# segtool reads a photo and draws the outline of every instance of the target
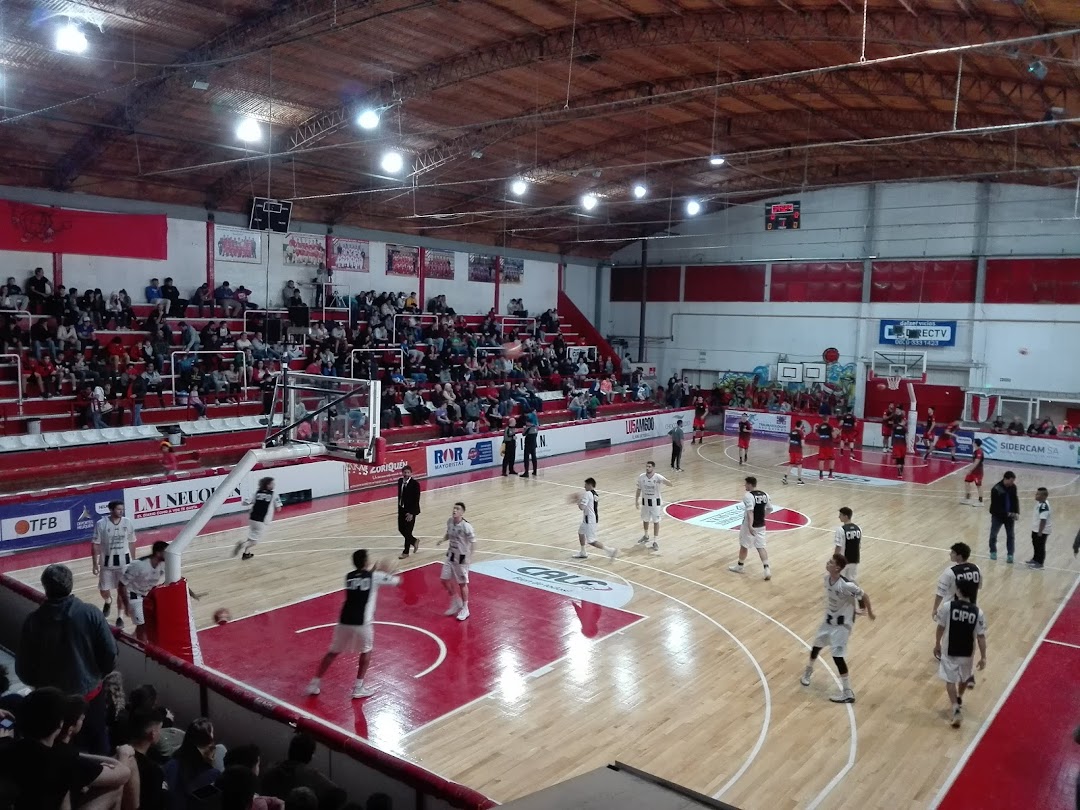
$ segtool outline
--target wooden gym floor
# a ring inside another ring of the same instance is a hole
[[[743,808],[1069,807],[1068,745],[1027,746],[1024,753],[998,749],[1011,732],[1010,706],[1026,693],[1025,726],[1037,731],[1079,700],[1080,645],[1075,630],[1055,640],[1052,624],[1075,591],[1079,572],[1070,544],[1080,517],[1080,475],[1043,468],[1016,467],[1023,505],[1015,565],[987,559],[988,513],[960,503],[963,463],[934,462],[928,484],[897,482],[875,449],[860,451],[859,474],[824,483],[808,470],[804,487],[780,485],[786,445],[755,439],[749,464],[739,467],[732,438],[711,437],[704,446],[686,447],[683,473],[670,472],[665,442],[550,460],[533,480],[481,475],[424,482],[421,551],[407,561],[407,587],[380,591],[376,648],[369,680],[381,693],[365,703],[348,701],[353,661],[336,662],[319,699],[304,698],[303,688],[326,643],[352,550],[363,546],[395,559],[399,549],[393,500],[377,500],[291,517],[284,511],[250,562],[232,560],[228,551],[244,530],[238,527],[201,537],[185,558],[184,571],[195,591],[211,593],[194,607],[209,667],[504,802],[617,760]],[[989,663],[966,702],[963,727],[949,728],[945,692],[932,658],[934,585],[958,539],[972,545],[985,578],[979,601],[989,617]],[[860,582],[872,597],[878,621],[858,620],[847,655],[857,704],[836,706],[826,699],[837,687],[825,655],[808,689],[798,682],[823,606],[822,578],[839,506],[850,505],[865,534]],[[441,616],[447,602],[437,583],[439,551],[434,545],[455,500],[464,500],[479,539],[475,561],[491,563],[473,578],[473,616],[463,624]],[[774,579],[765,583],[753,552],[742,577],[727,571],[739,548],[730,510],[750,473],[782,508],[768,535]],[[649,458],[674,482],[662,528],[658,553],[636,545],[642,529],[633,502],[635,479]],[[597,478],[601,499],[600,539],[621,551],[614,563],[600,554],[573,561],[579,512],[566,501],[587,475]],[[1043,572],[1028,571],[1030,515],[1037,486],[1049,487],[1055,527]],[[219,652],[245,640],[278,646],[288,662],[275,677]],[[1016,675],[1046,647],[1065,690],[1050,700],[1030,700],[1038,686]],[[556,579],[540,591],[490,572],[521,565]],[[85,554],[72,562],[80,598],[98,601]],[[212,627],[212,612],[225,605],[237,619],[224,628]],[[1009,768],[1024,777],[1010,792],[993,784]],[[987,464],[986,496],[1004,468]],[[40,565],[14,575],[36,586]],[[579,591],[579,576],[604,583]],[[945,793],[957,773],[964,790]],[[228,646],[213,641],[220,633],[234,634]],[[1072,603],[1061,619],[1080,614]]]

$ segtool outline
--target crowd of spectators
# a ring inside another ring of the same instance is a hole
[[[1057,425],[1051,418],[1043,418],[1037,421],[1033,421],[1026,427],[1021,419],[1015,416],[1011,417],[1007,425],[1004,416],[998,415],[992,423],[992,432],[1018,436],[1028,436],[1055,437],[1065,439],[1071,439],[1080,438],[1080,424],[1073,426],[1066,420]]]
[[[213,722],[207,717],[192,718],[184,727],[159,700],[153,684],[144,684],[126,694],[117,665],[117,643],[101,610],[72,596],[72,572],[64,565],[49,565],[41,575],[46,601],[27,617],[15,663],[16,673],[28,689],[23,693],[10,692],[6,671],[0,666],[0,810],[279,810],[393,810],[389,797],[377,793],[363,805],[350,802],[346,792],[311,765],[317,745],[310,736],[299,732],[291,739],[285,760],[264,764],[257,744],[224,746]],[[244,729],[227,729],[229,737],[243,737]]]
[[[206,416],[208,405],[241,401],[250,389],[259,389],[268,412],[277,375],[285,362],[316,375],[381,379],[386,426],[400,426],[404,410],[416,424],[434,420],[448,436],[497,429],[515,402],[527,413],[544,407],[539,392],[553,389],[570,398],[573,415],[592,416],[601,403],[612,401],[617,383],[613,360],[575,353],[560,334],[559,315],[552,308],[531,320],[520,298],[507,307],[517,319],[500,318],[492,308],[483,318],[467,318],[448,306],[444,295],[433,296],[422,309],[416,293],[364,291],[348,298],[337,319],[314,320],[301,330],[267,320],[278,316],[261,311],[250,313],[245,325],[250,331],[234,332],[229,320],[256,306],[247,298],[251,290],[223,281],[213,292],[204,284],[185,300],[170,278],[152,279],[143,292],[150,314],[137,319],[130,296],[122,289],[105,297],[100,289],[83,291],[52,284],[38,267],[27,302],[12,278],[0,291],[0,303],[37,314],[27,331],[17,315],[0,313],[0,346],[4,353],[23,354],[23,391],[25,397],[73,394],[76,427],[104,428],[141,423],[145,407],[166,407],[166,393],[175,390],[175,405],[189,407],[197,418]],[[280,297],[287,310],[306,306],[301,287],[289,280]],[[187,320],[189,310],[211,313],[201,328]],[[501,350],[508,340],[520,340],[522,352],[509,356]],[[133,342],[113,333],[128,330],[145,332],[143,340]],[[496,398],[478,397],[476,389],[502,385]],[[213,320],[220,310],[226,319]]]

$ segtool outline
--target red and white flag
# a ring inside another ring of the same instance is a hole
[[[971,406],[972,418],[974,421],[982,423],[991,421],[997,413],[1000,397],[996,395],[971,394]]]

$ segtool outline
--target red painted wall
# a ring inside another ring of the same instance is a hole
[[[648,268],[647,287],[647,297],[650,302],[679,302],[680,286],[680,266],[658,266]],[[642,285],[642,273],[640,267],[613,267],[611,273],[611,289],[610,300],[614,302],[637,302],[641,301]]]
[[[863,266],[861,262],[828,262],[824,263],[773,263],[771,273],[770,300],[778,302],[842,302],[859,303],[862,299]]]
[[[918,384],[914,386],[920,421],[924,418],[928,407],[934,407],[937,423],[961,418],[964,402],[963,391],[961,387],[925,384]],[[906,414],[908,399],[906,385],[902,382],[900,389],[895,391],[878,388],[885,383],[879,380],[866,382],[865,397],[865,414],[867,418],[880,419],[890,402],[902,405]]]
[[[765,265],[686,266],[684,301],[689,302],[764,302],[765,284]]]
[[[1056,259],[1000,259],[987,261],[985,302],[996,304],[1080,304],[1080,258],[1060,258]]]
[[[947,261],[894,261],[874,262],[872,270],[871,302],[923,303],[969,303],[974,301],[977,264],[974,260],[951,260]]]

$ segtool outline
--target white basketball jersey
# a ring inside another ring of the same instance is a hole
[[[475,540],[475,534],[472,526],[468,521],[463,519],[460,523],[455,524],[452,518],[447,520],[448,551],[456,556],[464,555],[466,559],[471,555],[472,547]]]
[[[93,543],[103,547],[104,561],[104,567],[115,568],[122,568],[131,563],[130,546],[134,539],[134,527],[132,521],[125,517],[114,523],[108,515],[98,521],[95,528]]]
[[[855,583],[840,577],[834,584],[829,574],[823,574],[826,594],[826,614],[831,617],[844,616],[844,624],[850,625],[853,621],[855,608],[857,600],[863,597],[863,590]]]
[[[662,485],[669,483],[668,480],[661,475],[654,473],[651,478],[647,474],[643,473],[638,476],[637,486],[640,491],[643,498],[659,498]]]
[[[582,512],[582,522],[586,524],[597,524],[596,507],[596,499],[595,494],[591,491],[584,491],[579,498],[579,507]]]

